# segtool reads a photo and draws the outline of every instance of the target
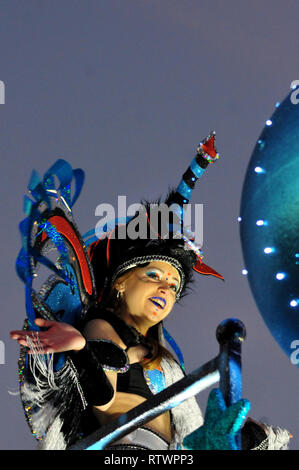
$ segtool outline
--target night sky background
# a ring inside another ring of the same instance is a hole
[[[165,196],[169,186],[176,186],[195,154],[197,145],[211,130],[215,130],[220,158],[204,175],[194,190],[191,203],[204,204],[204,261],[223,275],[225,281],[198,275],[189,296],[176,306],[165,325],[183,350],[188,373],[217,355],[218,349],[215,333],[217,325],[226,317],[240,318],[246,326],[247,337],[243,347],[243,396],[252,402],[251,417],[289,430],[294,435],[290,449],[299,449],[299,411],[298,407],[299,371],[273,339],[256,306],[246,277],[241,274],[243,263],[238,222],[242,186],[252,151],[266,121],[274,111],[276,102],[284,99],[290,91],[290,83],[298,78],[298,33],[299,3],[295,0],[103,0],[26,0],[0,0],[0,79],[5,83],[5,104],[0,105],[1,205],[1,322],[0,339],[5,347],[5,363],[0,365],[0,449],[35,449],[35,443],[25,420],[19,396],[17,366],[19,346],[9,338],[9,330],[22,328],[25,313],[23,285],[15,271],[15,260],[20,247],[18,224],[23,218],[23,197],[33,167],[42,175],[60,156],[76,168],[83,168],[87,175],[84,189],[74,209],[74,217],[82,234],[94,227],[98,220],[94,209],[103,202],[117,206],[117,195],[127,195],[127,206],[144,198],[153,199]],[[205,410],[208,390],[198,396],[199,405]]]

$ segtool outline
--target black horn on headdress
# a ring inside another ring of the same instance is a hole
[[[141,208],[132,218],[128,218],[124,224],[114,221],[112,230],[105,232],[103,237],[91,243],[86,240],[86,245],[90,244],[89,254],[94,271],[98,291],[101,299],[103,292],[110,289],[114,280],[126,270],[150,260],[164,260],[175,265],[180,272],[182,283],[178,298],[182,296],[187,285],[191,280],[193,271],[207,275],[211,275],[223,279],[220,274],[202,262],[202,255],[201,248],[194,243],[194,239],[189,231],[182,233],[174,229],[175,225],[168,232],[166,237],[162,235],[161,223],[154,223],[150,207],[160,205],[146,202],[141,203]],[[184,174],[176,190],[170,190],[165,201],[166,206],[176,206],[182,224],[184,218],[184,206],[189,203],[195,183],[202,175],[209,165],[215,162],[219,157],[215,147],[215,132],[211,132],[197,147],[197,154]],[[127,237],[119,237],[120,233],[127,229],[130,223],[140,222],[144,222],[147,228],[147,237],[138,237],[134,239]]]
[[[180,217],[183,222],[184,216],[184,206],[189,203],[194,188],[197,180],[202,176],[210,164],[212,164],[220,157],[215,146],[216,134],[214,130],[197,146],[197,153],[190,165],[184,174],[176,190],[170,192],[166,200],[167,205],[177,204],[180,208]],[[194,244],[194,238],[188,236],[184,238],[188,246],[196,252],[197,256],[197,260],[196,265],[192,268],[197,272],[206,275],[211,275],[219,278],[223,280],[223,276],[207,265],[202,262],[202,253],[199,247]]]

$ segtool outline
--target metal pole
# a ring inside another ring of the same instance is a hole
[[[227,407],[235,403],[242,398],[242,375],[241,352],[241,346],[246,336],[246,332],[244,324],[239,319],[229,319],[224,321],[217,327],[216,334],[217,339],[220,345],[220,353],[218,359],[218,368],[220,375],[220,389],[224,397]],[[238,447],[241,451],[241,432],[239,431],[236,437]]]

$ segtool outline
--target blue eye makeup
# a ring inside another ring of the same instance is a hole
[[[160,274],[155,271],[147,271],[146,274],[149,277],[155,280],[160,280],[161,277]],[[178,288],[179,286],[175,284],[169,284],[170,288],[176,293],[178,290]]]
[[[146,273],[147,276],[157,279],[160,279],[160,276],[157,272],[153,271],[149,271],[147,272]]]

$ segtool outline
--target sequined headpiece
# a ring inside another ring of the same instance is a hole
[[[147,256],[136,257],[132,259],[125,262],[118,267],[112,277],[111,284],[112,286],[116,279],[129,270],[139,266],[145,264],[149,263],[153,261],[162,261],[168,263],[174,267],[175,267],[178,272],[180,276],[180,284],[176,295],[177,301],[180,297],[181,293],[185,283],[185,277],[182,266],[176,258],[160,255],[145,255]]]
[[[103,300],[117,278],[130,269],[155,260],[165,261],[175,267],[179,273],[181,282],[176,296],[177,300],[185,294],[187,286],[191,281],[194,270],[200,274],[211,275],[223,279],[223,277],[204,263],[201,248],[194,243],[194,239],[185,234],[179,234],[172,225],[167,238],[161,238],[161,226],[154,228],[154,232],[158,235],[158,239],[151,239],[152,222],[150,218],[150,203],[143,201],[142,206],[146,210],[143,214],[139,211],[132,218],[127,218],[126,223],[130,223],[135,217],[145,216],[148,232],[148,238],[139,238],[132,240],[128,238],[120,240],[117,235],[122,226],[115,221],[113,230],[105,233],[104,237],[97,239],[95,232],[89,232],[85,242],[89,247],[89,256],[93,267],[99,299]],[[169,207],[175,203],[179,209],[180,217],[184,216],[184,205],[189,203],[196,180],[203,174],[209,164],[214,163],[219,157],[215,147],[215,133],[211,132],[208,137],[201,142],[197,148],[197,154],[184,174],[176,190],[171,189],[168,194],[164,203]],[[104,233],[106,228],[102,228]]]

